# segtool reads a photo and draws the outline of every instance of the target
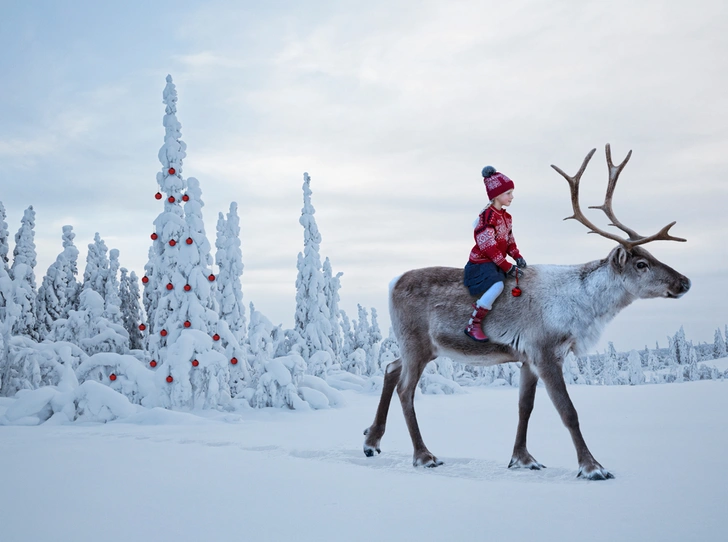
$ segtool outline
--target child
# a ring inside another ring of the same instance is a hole
[[[503,292],[505,275],[516,276],[519,268],[526,268],[526,262],[522,257],[516,245],[512,232],[512,217],[504,210],[513,200],[514,183],[505,175],[496,171],[492,166],[486,166],[482,171],[489,202],[479,216],[474,232],[475,243],[464,270],[464,282],[473,296],[480,296],[474,305],[474,310],[465,330],[466,335],[479,342],[485,342],[489,340],[482,330],[481,321],[492,307],[493,302]],[[516,265],[510,264],[506,259],[507,254],[516,260]]]

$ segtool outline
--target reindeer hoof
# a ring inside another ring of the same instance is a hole
[[[598,481],[601,480],[613,479],[616,477],[614,475],[600,465],[597,464],[596,466],[585,467],[581,467],[577,475],[577,478],[584,478],[590,480]]]
[[[522,459],[514,456],[509,463],[508,468],[523,468],[533,470],[539,470],[547,467],[537,461],[533,457],[529,455],[527,459]]]
[[[376,448],[371,447],[366,445],[364,445],[363,450],[366,457],[373,457],[374,455],[375,450],[377,454],[381,454],[381,451],[378,447]]]
[[[430,453],[426,453],[421,456],[415,456],[413,459],[413,466],[416,467],[434,468],[445,464],[440,460]]]

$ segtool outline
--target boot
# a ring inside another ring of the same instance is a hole
[[[488,337],[484,334],[481,324],[482,320],[489,311],[489,310],[474,304],[474,310],[468,324],[467,328],[464,330],[466,335],[467,335],[474,340],[480,342],[487,342],[489,341]]]

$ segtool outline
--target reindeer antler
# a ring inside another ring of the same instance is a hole
[[[579,182],[596,149],[592,149],[587,155],[577,173],[573,176],[568,175],[555,165],[550,166],[566,179],[570,187],[572,206],[574,214],[563,220],[574,219],[590,229],[589,233],[595,233],[599,235],[618,242],[628,249],[657,240],[669,240],[683,242],[687,240],[669,235],[669,230],[676,222],[671,223],[664,227],[657,233],[650,236],[641,236],[634,230],[622,224],[616,217],[612,209],[612,197],[620,174],[631,157],[632,151],[630,150],[623,162],[616,166],[612,162],[610,145],[606,144],[606,156],[609,173],[609,180],[604,202],[601,206],[593,206],[588,208],[602,210],[612,223],[608,224],[618,228],[630,236],[626,239],[596,227],[591,221],[589,221],[580,209],[579,200]]]

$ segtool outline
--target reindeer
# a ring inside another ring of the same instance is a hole
[[[396,387],[414,449],[413,466],[436,467],[443,464],[425,445],[420,432],[413,403],[416,387],[426,365],[440,355],[466,364],[488,366],[510,362],[520,362],[519,419],[513,453],[508,467],[538,470],[544,467],[529,452],[526,445],[528,423],[533,408],[537,382],[541,379],[553,404],[571,435],[576,451],[579,468],[577,476],[592,480],[603,480],[615,477],[592,456],[581,434],[577,412],[569,396],[562,372],[562,364],[568,352],[583,355],[596,344],[606,324],[636,299],[679,298],[690,289],[690,280],[651,255],[641,246],[656,240],[686,241],[668,234],[673,222],[652,236],[642,236],[620,222],[612,212],[612,197],[619,176],[631,156],[631,150],[617,167],[612,162],[610,146],[606,144],[606,153],[609,175],[604,204],[592,208],[602,210],[613,225],[628,235],[627,239],[598,228],[582,213],[579,204],[580,179],[596,149],[590,150],[575,176],[569,176],[556,166],[551,165],[569,183],[573,215],[565,219],[575,219],[594,233],[619,243],[604,259],[579,265],[533,265],[523,270],[520,280],[524,292],[520,297],[502,295],[481,325],[491,342],[479,343],[463,334],[462,325],[470,316],[474,299],[463,284],[463,270],[458,268],[432,267],[408,271],[390,284],[389,305],[392,324],[402,355],[387,366],[380,400],[374,421],[365,431],[364,454],[369,457],[379,452],[391,400]]]

